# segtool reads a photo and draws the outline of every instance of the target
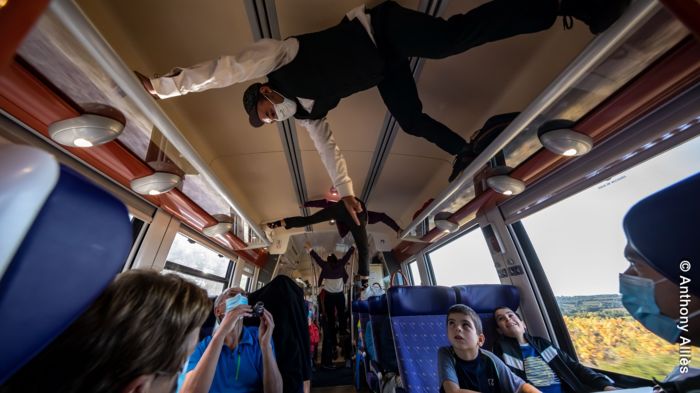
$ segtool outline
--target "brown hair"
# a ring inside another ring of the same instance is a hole
[[[4,392],[79,392],[84,391],[105,393],[120,392],[137,377],[154,373],[158,371],[177,373],[187,357],[186,337],[203,324],[211,308],[211,303],[204,290],[176,275],[162,275],[154,271],[134,270],[119,275],[116,279],[73,324],[43,351],[14,375],[0,390]]]
[[[471,319],[474,325],[477,334],[483,334],[483,329],[481,320],[476,312],[470,307],[466,305],[462,304],[456,304],[451,306],[448,310],[446,320],[450,320],[449,319],[450,314],[456,314],[456,313],[465,315]]]

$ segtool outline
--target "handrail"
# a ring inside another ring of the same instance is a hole
[[[491,158],[501,150],[541,113],[548,109],[572,87],[578,83],[596,66],[616,49],[619,44],[633,33],[639,25],[645,22],[663,7],[659,3],[653,0],[640,0],[633,3],[627,11],[604,33],[595,38],[573,62],[524,110],[511,122],[509,126],[468,165],[460,176],[438,195],[432,203],[418,215],[412,221],[403,231],[400,238],[404,239],[420,223],[461,190],[470,186],[478,170],[488,163]]]
[[[143,87],[134,74],[114,51],[76,4],[70,0],[57,0],[51,2],[50,8],[60,20],[64,26],[123,91],[131,98],[144,114],[162,133],[167,139],[183,156],[227,202],[237,215],[247,222],[259,238],[263,240],[267,247],[271,244],[263,230],[247,216],[191,145]]]

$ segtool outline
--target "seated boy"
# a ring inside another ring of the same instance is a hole
[[[493,347],[494,353],[501,357],[515,374],[528,381],[546,393],[577,392],[581,393],[605,390],[617,390],[609,378],[582,365],[542,337],[531,336],[526,330],[526,325],[514,311],[504,306],[496,309],[494,315],[499,336]]]
[[[438,372],[441,393],[467,393],[471,392],[492,393],[500,392],[505,393],[532,393],[540,391],[511,372],[507,366],[497,357],[492,353],[481,348],[485,340],[481,320],[473,309],[463,304],[455,304],[448,310],[447,319],[447,334],[451,347],[441,347],[438,352]]]

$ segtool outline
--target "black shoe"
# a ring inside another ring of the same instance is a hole
[[[281,221],[278,220],[278,221],[271,222],[266,225],[271,229],[274,229],[281,226]]]
[[[564,16],[564,24],[565,28],[571,28],[572,24],[568,17],[573,17],[580,20],[588,25],[591,33],[598,34],[604,31],[616,21],[630,4],[630,0],[562,0],[561,3],[559,14]]]
[[[520,113],[521,112],[513,112],[511,113],[501,114],[490,117],[484,124],[480,130],[475,133],[470,142],[475,155],[479,154],[501,134]]]
[[[455,158],[453,162],[453,168],[451,173],[448,179],[448,183],[454,181],[464,170],[476,157],[472,149],[471,145],[467,145]]]

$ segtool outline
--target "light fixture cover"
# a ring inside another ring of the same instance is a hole
[[[141,178],[131,180],[131,189],[140,194],[147,195],[158,195],[169,191],[178,186],[181,182],[180,176],[171,173],[163,172],[156,172],[152,174]]]
[[[447,211],[437,213],[434,217],[434,221],[437,228],[445,232],[451,233],[455,231],[459,228],[458,224],[448,220],[452,213]]]
[[[500,175],[489,177],[486,181],[488,186],[496,192],[506,195],[516,195],[524,191],[526,187],[525,183],[520,180],[511,177],[506,175]]]
[[[219,222],[217,224],[203,228],[203,232],[206,236],[213,237],[219,235],[223,235],[231,230],[233,224],[229,222]]]
[[[566,156],[581,156],[591,151],[593,144],[592,138],[586,135],[571,129],[575,123],[569,120],[552,120],[542,125],[538,131],[538,136],[543,146],[553,153]]]
[[[77,147],[89,147],[102,144],[113,140],[119,136],[124,128],[124,124],[114,119],[108,117],[91,114],[84,114],[77,117],[72,118],[55,122],[49,125],[49,136],[55,141],[63,145]]]

